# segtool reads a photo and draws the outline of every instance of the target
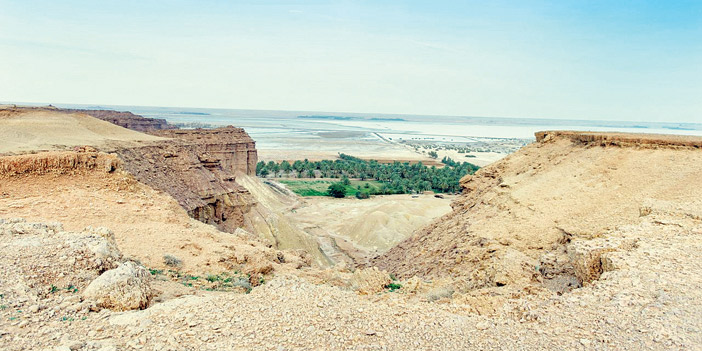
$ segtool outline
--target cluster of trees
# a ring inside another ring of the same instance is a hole
[[[368,161],[344,154],[340,154],[340,158],[336,160],[308,161],[296,161],[292,164],[287,161],[278,163],[271,161],[267,163],[263,162],[258,162],[256,173],[260,176],[307,178],[353,178],[362,180],[376,180],[384,183],[383,187],[373,194],[401,194],[431,190],[437,192],[456,192],[460,190],[458,182],[465,174],[473,174],[479,167],[467,162],[457,162],[446,157],[442,161],[446,166],[441,168],[424,166],[421,162],[414,164],[397,162],[389,163],[380,163],[374,160]]]

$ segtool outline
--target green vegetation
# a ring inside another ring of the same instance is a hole
[[[395,282],[388,284],[384,287],[388,289],[389,289],[390,292],[394,292],[396,290],[401,289],[402,285],[398,283],[393,283]]]
[[[203,277],[186,274],[182,274],[179,270],[168,270],[166,271],[154,269],[150,269],[151,274],[157,276],[163,276],[162,278],[178,282],[187,287],[193,287],[208,291],[242,291],[248,293],[252,290],[252,286],[250,282],[250,276],[242,274],[238,271],[230,272],[224,272],[217,274],[210,274]],[[262,277],[259,280],[259,285],[265,283]]]
[[[330,196],[337,198],[342,198],[346,196],[346,186],[342,183],[338,182],[331,184],[328,188],[328,192]]]
[[[337,182],[326,180],[317,180],[311,181],[302,179],[331,178],[340,180],[340,184],[346,187],[346,195],[357,196],[357,192],[365,192],[369,195],[384,194],[400,194],[413,193],[431,190],[435,192],[445,192],[454,193],[460,190],[458,182],[464,175],[475,173],[480,167],[467,162],[458,162],[446,157],[441,161],[446,165],[440,168],[426,166],[421,163],[411,164],[407,162],[380,163],[374,160],[368,161],[344,154],[340,154],[338,160],[308,161],[296,161],[291,164],[287,161],[276,163],[272,161],[266,163],[261,161],[257,165],[257,175],[264,177],[270,175],[281,178],[280,182],[285,184],[293,191],[302,196],[327,196],[330,185]],[[366,196],[362,193],[359,198]]]
[[[279,179],[278,181],[284,184],[292,191],[301,196],[329,196],[328,191],[329,186],[337,182],[330,180],[318,180],[299,178],[301,179],[290,178],[286,179]],[[370,194],[375,194],[380,192],[385,183],[376,181],[368,181],[350,180],[350,184],[346,188],[346,195],[351,196],[355,196],[360,191],[366,191]],[[358,189],[360,186],[361,190]]]

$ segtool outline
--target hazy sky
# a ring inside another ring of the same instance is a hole
[[[702,1],[566,1],[379,1],[148,1],[64,1],[0,0],[0,101],[268,109],[619,120],[702,122]]]

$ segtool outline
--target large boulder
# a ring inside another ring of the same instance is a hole
[[[116,268],[105,272],[89,284],[82,294],[85,300],[94,303],[97,308],[106,308],[118,311],[122,311],[147,308],[153,296],[153,292],[150,283],[151,279],[151,275],[144,267],[132,262],[125,262]]]
[[[102,273],[117,267],[122,260],[122,256],[109,230],[102,228],[89,228],[80,232],[66,232],[60,223],[33,223],[18,219],[0,219],[0,281],[6,283],[3,287],[8,288],[12,286],[18,296],[42,299],[56,295],[59,291],[68,292],[82,290]],[[0,289],[6,298],[10,297],[8,290]]]

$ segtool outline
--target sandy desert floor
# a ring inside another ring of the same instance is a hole
[[[432,195],[385,195],[363,200],[353,198],[337,199],[322,197],[304,197],[304,204],[290,212],[287,215],[296,221],[302,229],[319,237],[321,246],[332,246],[328,251],[340,251],[357,263],[365,263],[368,257],[373,257],[386,251],[435,219],[451,211],[450,203],[454,197],[436,198]]]

